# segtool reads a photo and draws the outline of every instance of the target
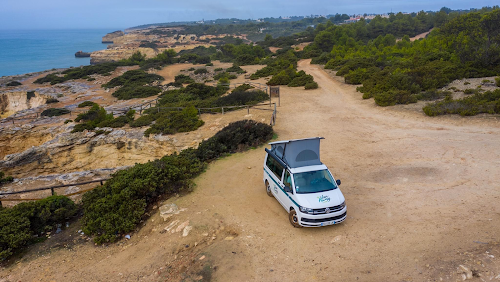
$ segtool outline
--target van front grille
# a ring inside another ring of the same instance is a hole
[[[323,214],[337,212],[343,209],[345,205],[336,205],[338,206],[334,206],[325,208],[317,209],[313,209],[313,214],[317,215],[318,214]]]
[[[332,221],[340,219],[346,216],[346,212],[341,215],[333,217],[328,218],[324,218],[316,219],[306,218],[302,217],[301,220],[303,222],[314,223],[318,223]]]

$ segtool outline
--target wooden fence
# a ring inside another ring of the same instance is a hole
[[[41,200],[44,198],[3,198],[3,196],[9,195],[29,193],[39,191],[47,190],[51,190],[51,194],[55,196],[55,189],[60,188],[66,187],[83,185],[88,184],[100,182],[102,187],[104,181],[109,180],[109,178],[104,178],[106,179],[101,179],[84,182],[71,184],[58,185],[46,187],[31,189],[21,191],[7,192],[0,192],[0,206],[2,206],[2,202],[9,201],[30,201]],[[66,194],[63,196],[70,196],[80,194],[94,189],[96,187],[91,187],[93,188],[78,191],[70,194]]]

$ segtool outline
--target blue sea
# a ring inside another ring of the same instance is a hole
[[[0,30],[0,76],[4,76],[15,75],[46,70],[54,68],[66,68],[72,66],[90,65],[90,58],[75,58],[74,54],[78,51],[90,52],[99,50],[106,49],[107,45],[101,43],[102,37],[108,33],[118,29],[63,29],[59,30]]]

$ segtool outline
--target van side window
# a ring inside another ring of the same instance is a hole
[[[281,180],[284,168],[283,166],[272,157],[268,155],[268,157],[266,163],[267,167],[274,173],[279,180]]]
[[[283,181],[284,185],[289,187],[292,188],[292,183],[290,182],[292,182],[290,173],[287,169],[287,171],[285,171],[285,173]]]

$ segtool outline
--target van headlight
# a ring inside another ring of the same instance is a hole
[[[300,211],[304,213],[313,214],[313,209],[300,206]]]
[[[345,201],[343,202],[339,205],[342,210],[346,205],[345,206]]]

